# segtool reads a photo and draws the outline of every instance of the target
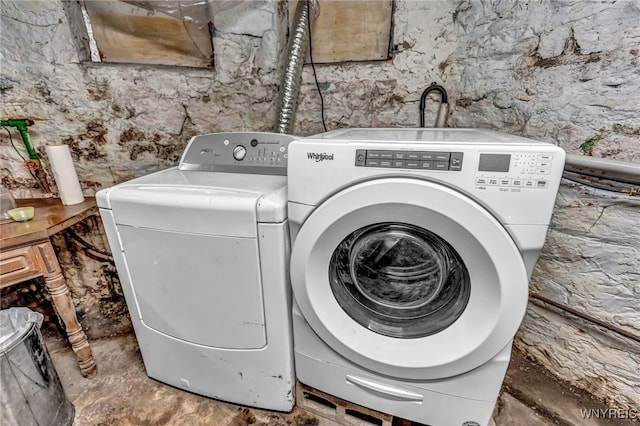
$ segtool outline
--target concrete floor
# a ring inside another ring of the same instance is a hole
[[[45,342],[67,395],[76,408],[74,426],[95,425],[218,425],[222,426],[265,425],[271,426],[302,425],[333,426],[347,424],[347,421],[334,421],[297,407],[289,414],[272,412],[225,403],[191,394],[163,384],[147,377],[135,337],[128,335],[99,340],[90,342],[98,368],[98,375],[90,380],[81,376],[74,356],[66,340],[58,336],[46,335]],[[605,408],[602,404],[554,379],[540,367],[528,361],[515,352],[490,426],[515,425],[539,426],[562,425],[596,426],[601,425],[626,425],[627,423],[582,419],[580,408]]]

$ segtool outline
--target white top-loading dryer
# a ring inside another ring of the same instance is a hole
[[[294,373],[292,352],[291,301],[288,274],[289,249],[287,216],[286,173],[288,146],[293,137],[281,134],[239,132],[202,135],[193,138],[183,153],[179,166],[126,182],[98,192],[96,196],[146,369],[150,377],[188,391],[234,403],[287,412],[293,408]]]

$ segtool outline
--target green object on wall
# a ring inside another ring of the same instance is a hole
[[[46,174],[42,167],[41,161],[37,153],[31,144],[28,136],[27,127],[34,124],[34,120],[22,118],[24,119],[16,119],[0,120],[0,126],[5,128],[10,127],[14,127],[19,131],[24,145],[27,151],[30,160],[26,160],[24,164],[29,171],[29,172],[36,180],[45,193],[51,193],[51,190],[47,180]],[[11,138],[11,134],[9,131],[9,135]]]
[[[0,121],[0,126],[7,127],[15,127],[19,132],[26,148],[30,159],[39,161],[40,160],[38,155],[31,144],[28,137],[27,127],[34,124],[33,120],[29,119],[11,119]]]

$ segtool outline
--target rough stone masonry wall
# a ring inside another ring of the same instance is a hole
[[[275,119],[275,101],[286,37],[285,3],[271,1],[251,2],[217,16],[213,43],[216,54],[214,70],[163,66],[145,66],[83,62],[74,46],[75,32],[61,1],[1,1],[1,118],[29,117],[36,122],[29,130],[30,139],[43,160],[52,185],[54,181],[46,163],[45,144],[64,144],[69,145],[84,194],[90,196],[102,188],[175,165],[191,136],[208,132],[239,130],[266,130],[272,127]],[[79,316],[90,339],[128,331],[126,308],[111,264],[90,258],[77,245],[68,231],[54,238],[64,272],[76,303]],[[22,161],[10,145],[6,132],[2,130],[0,152],[2,185],[10,188],[15,197],[41,196],[38,186],[22,166]],[[99,221],[73,227],[75,232],[99,247],[104,247]],[[28,300],[19,294],[9,294],[4,297],[6,302]],[[14,141],[25,156],[19,136],[14,132]]]
[[[449,126],[492,128],[559,144],[569,153],[640,162],[640,5],[632,0],[582,1],[398,1],[394,3],[393,55],[389,61],[317,65],[317,71],[326,106],[327,127],[417,127],[421,91],[433,80],[447,87],[451,106]],[[83,189],[88,196],[100,188],[173,165],[191,135],[215,131],[273,129],[286,32],[285,2],[257,1],[244,5],[244,9],[216,20],[214,70],[82,63],[72,44],[73,33],[59,0],[24,2],[1,1],[2,11],[2,116],[28,116],[37,122],[29,131],[40,153],[46,144],[65,143],[71,147]],[[639,295],[640,291],[640,203],[632,199],[565,183],[561,189],[548,239],[530,284],[534,291],[640,335]],[[640,406],[639,386],[640,350],[637,343],[561,313],[532,304],[516,339],[517,345],[556,374],[618,406]],[[117,310],[102,309],[113,299],[109,267],[82,256],[67,237],[56,240],[67,276],[81,313],[98,312],[81,320],[98,336],[110,329],[104,318],[119,318]],[[305,67],[294,133],[306,135],[321,131],[320,104],[310,68]],[[3,135],[0,141],[2,180],[18,197],[39,194]],[[98,225],[86,225],[94,231],[76,230],[99,244]],[[427,104],[426,123],[435,122],[436,101]]]
[[[640,163],[640,2],[622,0],[602,2],[577,1],[481,2],[461,3],[457,19],[462,33],[459,49],[454,53],[453,67],[460,69],[460,94],[455,96],[456,110],[450,122],[456,127],[473,126],[490,127],[559,144],[570,154],[583,154]],[[555,212],[543,252],[532,277],[531,290],[640,336],[640,200],[573,185],[563,185],[557,200]],[[640,404],[640,344],[604,329],[531,303],[528,314],[517,336],[516,345],[563,378],[618,406],[639,408]]]

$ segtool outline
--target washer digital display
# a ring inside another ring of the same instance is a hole
[[[486,172],[508,172],[510,163],[511,155],[509,154],[480,154],[480,158],[478,170]]]

